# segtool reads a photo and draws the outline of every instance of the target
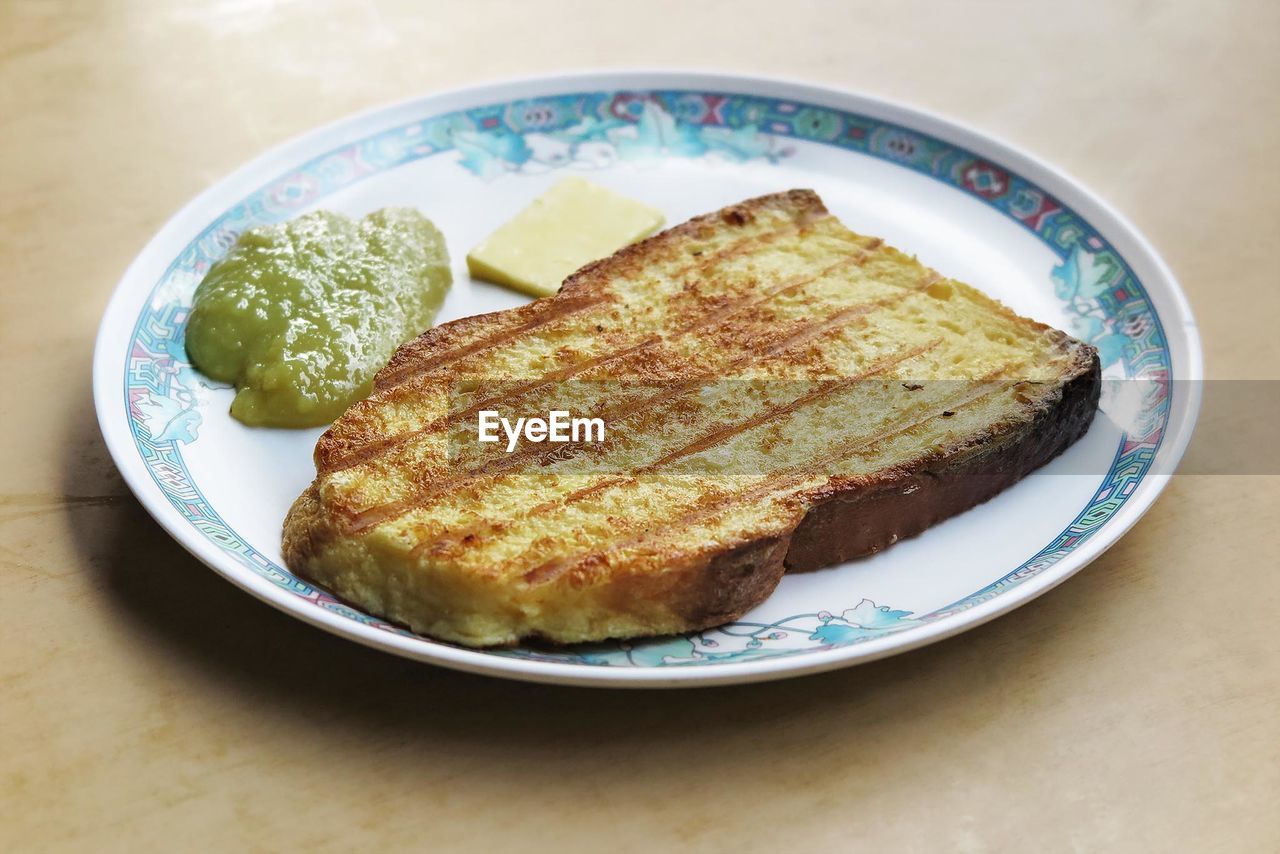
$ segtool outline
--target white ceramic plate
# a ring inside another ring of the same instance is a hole
[[[286,612],[354,640],[409,657],[470,671],[537,681],[622,686],[747,682],[826,670],[902,651],[957,633],[1016,607],[1072,575],[1116,541],[1155,500],[1189,440],[1198,408],[1198,382],[1203,366],[1190,309],[1167,267],[1130,224],[1076,182],[1028,155],[949,121],[881,100],[791,82],[699,73],[644,72],[566,75],[477,87],[385,107],[320,129],[270,151],[199,196],[164,226],[125,273],[104,316],[96,347],[93,384],[101,427],[116,464],[144,506],[188,550],[231,581]],[[194,288],[208,267],[244,228],[321,207],[357,215],[390,204],[418,206],[445,232],[457,279],[439,321],[517,305],[523,297],[467,278],[465,251],[558,178],[573,171],[665,210],[670,223],[749,197],[793,187],[811,187],[856,231],[882,236],[947,274],[974,284],[1024,313],[1097,344],[1111,385],[1091,432],[1062,457],[999,497],[869,559],[784,580],[770,599],[734,625],[687,636],[562,650],[472,651],[418,637],[353,609],[297,579],[281,564],[279,527],[291,502],[313,478],[311,450],[320,431],[251,430],[228,417],[231,390],[208,384],[186,361],[182,331]]]

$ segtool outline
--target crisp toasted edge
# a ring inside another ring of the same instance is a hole
[[[787,571],[809,571],[871,554],[986,501],[1058,456],[1087,432],[1097,410],[1101,387],[1101,367],[1095,347],[1071,339],[1072,363],[1063,383],[1039,400],[1026,405],[1023,419],[1002,422],[968,438],[965,442],[936,450],[932,455],[900,468],[880,472],[872,479],[834,485],[808,497],[812,504],[792,535],[786,562]]]
[[[670,607],[688,621],[680,631],[699,631],[732,622],[767,599],[785,572],[811,571],[872,554],[987,501],[1061,454],[1088,431],[1098,407],[1101,387],[1101,365],[1095,348],[1064,336],[1063,346],[1071,348],[1072,364],[1061,385],[1026,406],[1023,416],[992,425],[988,430],[903,467],[828,485],[818,492],[801,496],[809,506],[794,526],[775,535],[728,544],[708,556],[700,570],[686,571],[689,583]]]

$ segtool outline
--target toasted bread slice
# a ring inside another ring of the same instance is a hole
[[[987,499],[1056,455],[1085,432],[1097,406],[1100,369],[1094,348],[1012,312],[968,286],[941,276],[900,252],[842,226],[811,191],[797,190],[747,201],[685,223],[587,266],[568,279],[557,295],[519,308],[445,323],[402,347],[379,375],[372,396],[350,408],[318,441],[316,482],[296,501],[284,525],[284,555],[291,569],[362,608],[428,636],[471,646],[505,645],[529,638],[565,643],[698,630],[731,621],[769,596],[785,570],[809,570],[875,551]],[[477,442],[478,413],[491,409],[512,420],[556,410],[603,418],[609,428],[604,442],[488,444]]]

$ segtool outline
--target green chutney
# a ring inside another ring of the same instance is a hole
[[[214,264],[196,290],[186,332],[186,350],[194,365],[210,378],[237,386],[230,414],[247,425],[279,427],[305,427],[327,424],[370,392],[375,373],[384,366],[399,345],[430,327],[452,281],[444,237],[426,217],[411,208],[386,208],[358,220],[327,211],[309,213],[283,224],[254,228],[241,235],[226,257]]]

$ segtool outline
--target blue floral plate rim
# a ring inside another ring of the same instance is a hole
[[[429,142],[422,156],[458,150],[461,165],[482,177],[483,170],[519,168],[539,155],[524,140],[526,115],[491,116],[504,108],[594,96],[588,127],[581,112],[564,119],[575,123],[552,129],[574,145],[586,145],[630,121],[662,148],[736,158],[785,156],[773,138],[794,137],[854,148],[885,128],[909,138],[874,154],[913,167],[912,136],[941,146],[923,171],[936,168],[939,156],[956,154],[960,161],[944,166],[957,172],[931,176],[983,198],[1012,217],[1039,221],[1073,215],[1114,253],[1148,307],[1160,339],[1146,354],[1162,352],[1167,379],[1198,380],[1202,375],[1201,351],[1191,311],[1171,272],[1150,245],[1127,220],[1077,182],[1029,154],[951,120],[877,98],[782,79],[703,72],[576,72],[482,85],[376,108],[307,133],[273,148],[193,200],[162,229],[126,272],[103,318],[95,354],[95,401],[105,439],[127,482],[151,514],[191,553],[252,594],[313,624],[371,646],[460,669],[536,681],[599,685],[682,685],[753,681],[825,670],[910,649],[960,632],[1012,609],[1069,577],[1117,540],[1151,504],[1169,478],[1150,467],[1158,455],[1163,461],[1158,471],[1171,472],[1189,440],[1199,405],[1197,383],[1179,384],[1188,393],[1166,403],[1143,469],[1105,519],[1048,562],[1028,570],[1036,556],[989,588],[920,619],[864,599],[841,614],[803,614],[777,623],[806,619],[815,646],[766,653],[759,639],[786,635],[774,625],[747,626],[750,646],[731,653],[712,652],[718,643],[699,635],[690,658],[666,655],[635,660],[632,644],[615,645],[625,662],[582,653],[580,660],[529,649],[502,652],[467,650],[413,636],[323,597],[305,596],[241,563],[228,561],[225,548],[207,536],[193,534],[192,519],[174,511],[184,503],[165,493],[172,449],[180,462],[180,439],[169,449],[156,442],[135,414],[120,390],[120,333],[132,315],[131,347],[144,323],[137,303],[155,302],[163,277],[140,299],[135,280],[169,253],[167,271],[179,266],[171,247],[184,234],[209,235],[206,210],[230,211],[227,189],[252,185],[268,197],[291,172],[325,167],[325,158],[451,114],[481,117],[483,124],[450,130],[445,143]],[[1075,287],[1070,299],[1080,298],[1080,264],[1097,260],[1085,247],[1083,255],[1067,250],[1054,281]],[[732,122],[722,114],[730,100],[773,105],[771,126],[768,111]],[[305,190],[295,198],[274,196],[282,211],[309,203]],[[138,449],[155,450],[150,469]],[[535,111],[538,133],[551,126]],[[847,642],[829,644],[833,627]],[[692,95],[687,113],[677,97]]]

